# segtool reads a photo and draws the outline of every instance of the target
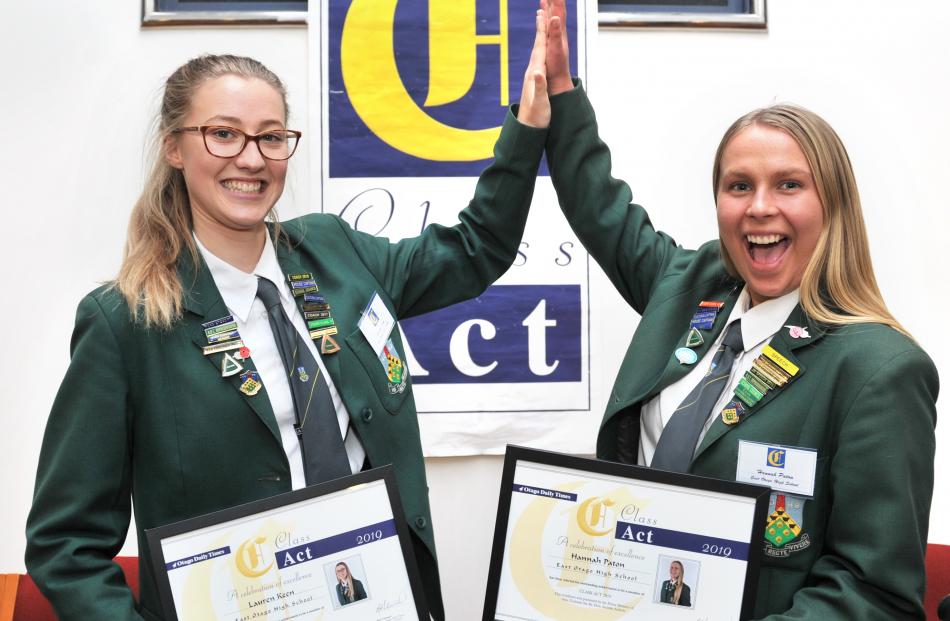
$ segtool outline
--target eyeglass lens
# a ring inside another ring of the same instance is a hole
[[[207,127],[204,132],[204,137],[207,148],[214,155],[221,157],[232,157],[238,155],[244,148],[247,138],[246,134],[236,129],[224,127]],[[262,155],[267,158],[280,160],[289,158],[296,148],[297,138],[296,134],[283,130],[275,130],[259,134],[256,138],[257,145]]]

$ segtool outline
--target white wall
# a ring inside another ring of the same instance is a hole
[[[776,101],[793,101],[817,110],[835,126],[849,148],[862,192],[877,274],[890,308],[930,353],[945,379],[950,376],[945,313],[950,304],[945,254],[950,221],[945,185],[950,162],[950,92],[947,87],[949,7],[941,0],[915,1],[913,13],[899,14],[882,2],[859,0],[770,0],[768,33],[669,31],[603,31],[594,43],[589,83],[603,131],[614,148],[615,173],[632,184],[637,200],[648,207],[655,223],[689,247],[715,236],[715,224],[709,185],[711,159],[719,137],[731,120],[749,109]],[[162,79],[183,60],[203,52],[233,52],[259,57],[289,83],[295,126],[314,136],[306,124],[306,32],[302,29],[139,29],[139,2],[102,0],[84,3],[5,3],[0,30],[2,73],[0,164],[4,208],[11,223],[0,251],[6,290],[25,294],[26,304],[13,304],[8,293],[0,310],[3,335],[0,363],[0,472],[4,473],[4,502],[0,514],[0,572],[22,571],[23,532],[41,438],[53,394],[65,368],[75,305],[83,294],[117,270],[128,212],[141,184],[144,139]],[[479,619],[498,489],[500,457],[431,459],[428,464],[449,619]],[[598,276],[593,293],[616,307],[606,369],[616,369],[636,318]],[[937,480],[933,516],[950,512],[950,432],[944,422],[938,429]],[[306,150],[297,155],[281,211],[287,216],[318,209],[308,201]],[[946,530],[932,529],[931,542],[950,543]],[[595,379],[609,386],[613,377]]]

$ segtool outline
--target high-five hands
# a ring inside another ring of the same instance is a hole
[[[536,14],[536,36],[529,62],[524,78],[522,92],[517,118],[522,123],[533,127],[544,128],[548,126],[550,122],[551,114],[545,65],[547,50],[547,34],[548,18],[545,10],[538,10]]]
[[[524,79],[521,99],[518,114],[518,120],[526,125],[543,128],[549,126],[551,115],[549,97],[573,89],[569,61],[569,46],[566,25],[567,14],[565,0],[540,0],[540,8],[536,14],[536,37]]]
[[[567,32],[567,14],[565,0],[541,0],[541,9],[547,17],[547,34],[546,55],[545,62],[549,96],[572,90],[574,86],[571,77],[569,61],[569,46]]]

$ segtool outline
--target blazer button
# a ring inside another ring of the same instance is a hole
[[[363,409],[361,416],[364,422],[370,422],[373,417],[373,410],[368,407]]]
[[[415,521],[415,525],[420,529],[424,529],[427,525],[427,521],[424,516],[420,516],[422,515],[416,517]]]

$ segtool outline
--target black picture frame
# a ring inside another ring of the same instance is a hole
[[[178,621],[172,590],[167,571],[162,545],[162,540],[236,520],[250,518],[258,514],[286,507],[345,490],[359,487],[378,481],[384,481],[417,614],[419,621],[428,621],[430,618],[419,571],[413,550],[410,531],[405,519],[392,465],[386,465],[381,467],[263,499],[146,530],[145,532],[150,551],[150,558],[165,619],[169,621]]]
[[[603,28],[643,28],[647,27],[672,28],[702,28],[767,30],[767,0],[598,0],[598,16],[599,26]]]
[[[143,0],[142,25],[146,27],[196,25],[306,25],[308,6],[307,0]]]
[[[770,489],[762,486],[658,470],[637,466],[580,457],[554,452],[509,445],[506,450],[501,481],[497,515],[492,545],[482,621],[495,621],[495,616],[507,538],[512,495],[515,486],[514,475],[519,462],[553,466],[576,471],[579,476],[591,473],[712,492],[753,500],[755,506],[749,526],[749,556],[746,567],[745,580],[739,621],[744,621],[752,617],[757,581],[762,554],[762,545],[755,545],[761,540],[769,503]]]

